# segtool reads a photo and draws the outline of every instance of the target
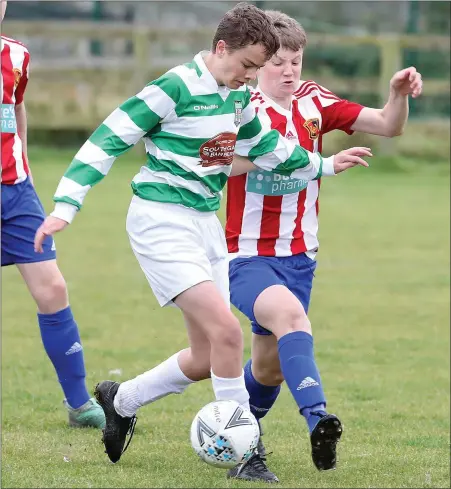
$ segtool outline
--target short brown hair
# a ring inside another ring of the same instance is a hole
[[[268,10],[264,13],[268,16],[277,32],[281,47],[293,51],[297,51],[301,49],[304,49],[307,43],[307,36],[305,31],[301,24],[291,17],[279,11]]]
[[[245,47],[249,45],[260,44],[264,46],[268,59],[272,57],[279,49],[280,45],[277,33],[271,21],[264,11],[251,4],[241,2],[225,14],[218,26],[212,42],[212,50],[215,50],[219,40],[225,41],[228,51],[231,52]]]

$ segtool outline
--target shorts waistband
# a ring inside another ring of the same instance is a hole
[[[134,195],[132,198],[131,203],[137,205],[162,212],[176,214],[174,215],[187,216],[196,219],[207,219],[212,217],[216,215],[215,211],[203,212],[178,204],[168,203],[164,203],[150,200],[146,200]]]
[[[235,252],[233,253],[228,253],[228,257],[229,261],[231,261],[236,258],[250,258],[256,256],[265,256],[263,255],[245,255],[238,253],[240,252]],[[317,251],[312,251],[308,250],[300,254],[305,254],[306,256],[312,260],[315,260],[316,258]],[[293,256],[291,255],[286,255],[289,256]]]

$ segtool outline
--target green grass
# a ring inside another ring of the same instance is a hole
[[[281,480],[280,487],[331,488],[450,487],[449,453],[449,168],[445,165],[418,164],[414,173],[402,164],[396,172],[379,171],[376,159],[369,170],[357,169],[335,178],[323,180],[321,203],[321,249],[310,313],[316,340],[316,353],[331,411],[341,416],[345,429],[339,451],[339,470],[319,474],[311,464],[307,430],[285,385],[272,413],[265,418],[265,443],[272,454],[268,461]],[[41,346],[34,305],[15,267],[2,270],[2,487],[256,487],[252,484],[227,481],[224,472],[199,462],[189,444],[189,426],[196,411],[214,397],[209,381],[192,386],[181,396],[171,396],[141,410],[133,443],[117,467],[108,463],[97,431],[68,429],[55,374]],[[150,368],[187,344],[180,315],[176,309],[160,310],[129,247],[125,229],[125,218],[131,194],[128,183],[140,166],[137,150],[119,160],[104,182],[88,195],[84,208],[69,229],[56,237],[60,266],[68,283],[72,306],[83,336],[89,387],[105,377],[125,380]],[[68,151],[32,149],[31,158],[37,187],[48,212],[55,187],[73,153]],[[245,333],[248,357],[250,333],[247,321],[239,314]],[[121,368],[121,376],[108,373]]]

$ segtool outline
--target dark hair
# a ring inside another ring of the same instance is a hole
[[[281,47],[293,51],[297,51],[301,49],[304,49],[307,43],[307,38],[306,33],[301,24],[294,19],[279,11],[268,10],[264,12],[272,22],[275,29],[276,29]]]
[[[224,15],[218,26],[212,42],[212,51],[216,49],[217,43],[221,40],[225,41],[228,51],[231,52],[245,47],[249,45],[259,44],[263,45],[268,58],[271,58],[278,50],[280,46],[278,35],[271,21],[265,13],[265,12],[253,5],[243,2],[238,4]]]

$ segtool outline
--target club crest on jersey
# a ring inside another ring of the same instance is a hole
[[[236,138],[236,134],[231,132],[224,132],[215,136],[201,145],[199,152],[201,160],[199,164],[203,167],[208,167],[216,165],[232,165],[233,157],[235,150]]]
[[[22,74],[21,70],[17,68],[13,68],[14,80],[14,85],[16,89],[20,81]]]
[[[241,124],[242,118],[242,101],[236,100],[234,101],[235,111],[235,115],[234,122],[235,126],[239,126]]]
[[[319,119],[317,118],[313,118],[305,121],[303,125],[307,130],[309,133],[309,139],[314,140],[318,139],[320,131],[320,126]]]

